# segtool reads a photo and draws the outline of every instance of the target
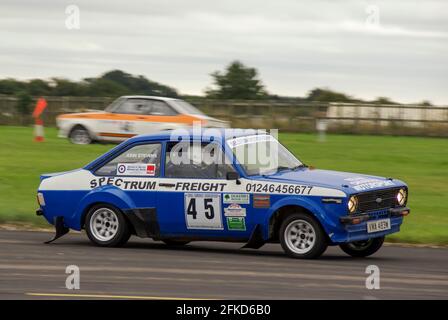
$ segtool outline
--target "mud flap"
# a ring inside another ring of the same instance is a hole
[[[53,238],[53,239],[50,240],[43,243],[48,244],[54,241],[63,236],[69,232],[69,228],[67,228],[64,224],[64,220],[62,216],[57,216],[59,217],[55,217],[54,223],[55,229],[55,234]]]
[[[258,223],[257,225],[252,233],[250,238],[249,241],[240,249],[247,248],[258,249],[264,245],[266,243],[265,242],[262,236],[262,230],[260,225]]]

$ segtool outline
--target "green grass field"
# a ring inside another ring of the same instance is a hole
[[[280,134],[280,140],[305,163],[319,168],[354,172],[398,178],[408,183],[410,190],[409,206],[413,212],[406,218],[401,232],[389,237],[390,241],[421,243],[448,244],[448,139],[405,137],[337,135],[329,135],[326,142],[318,142],[315,134]],[[45,225],[42,218],[35,217],[36,201],[36,191],[41,173],[63,171],[81,167],[110,149],[112,145],[97,144],[85,146],[72,145],[67,140],[57,138],[55,128],[46,128],[46,141],[42,143],[33,143],[32,128],[0,126],[0,222],[31,222],[38,225]]]

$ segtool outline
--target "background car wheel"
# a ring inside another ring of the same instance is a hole
[[[343,251],[353,257],[366,257],[371,255],[378,251],[382,246],[386,237],[382,236],[384,237],[373,238],[366,240],[347,243],[341,244],[340,247]]]
[[[92,140],[89,133],[87,129],[83,127],[78,125],[71,130],[69,136],[69,140],[74,144],[78,144],[82,145],[89,144],[93,141]]]
[[[180,246],[185,245],[189,243],[190,243],[190,241],[169,239],[163,239],[165,240],[161,240],[167,245],[172,246]]]
[[[117,209],[111,206],[103,204],[104,205],[97,205],[91,208],[86,216],[85,229],[90,240],[96,245],[108,247],[115,247],[123,245],[130,239],[131,231],[127,222],[122,213]]]
[[[320,225],[313,216],[303,213],[295,213],[287,217],[281,224],[279,235],[282,247],[286,254],[294,258],[310,259],[320,257],[327,248],[327,242],[325,233]]]

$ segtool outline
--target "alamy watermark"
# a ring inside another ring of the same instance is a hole
[[[79,30],[81,27],[80,14],[80,10],[78,6],[76,5],[71,4],[66,7],[65,10],[66,17],[65,22],[65,27],[69,30]]]
[[[170,137],[170,141],[175,143],[169,152],[170,162],[175,165],[188,164],[204,164],[208,165],[215,164],[232,164],[235,156],[240,163],[248,165],[255,165],[266,168],[274,168],[278,167],[279,155],[278,129],[267,130],[249,129],[227,129],[203,128],[200,122],[194,122],[191,129],[176,129],[171,131]],[[231,151],[224,157],[221,146],[215,142],[224,140],[224,147]],[[202,137],[202,140],[192,139],[192,137]]]
[[[365,270],[365,273],[368,274],[368,275],[365,281],[365,285],[367,289],[372,290],[376,290],[380,289],[380,270],[378,266],[376,265],[368,265]]]
[[[76,265],[70,265],[66,267],[65,273],[68,274],[68,275],[65,282],[66,289],[71,290],[79,290],[80,288],[80,270],[78,266]]]
[[[367,15],[365,22],[366,27],[371,28],[378,28],[380,25],[380,10],[379,6],[375,5],[367,5],[365,11]]]

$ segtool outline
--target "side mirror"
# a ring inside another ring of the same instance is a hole
[[[232,172],[227,172],[226,175],[226,179],[229,180],[236,180],[237,184],[240,184],[239,178],[240,178],[239,174],[237,172],[231,171]]]

